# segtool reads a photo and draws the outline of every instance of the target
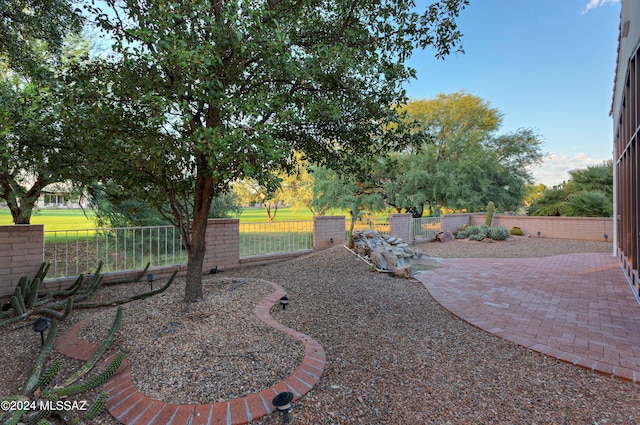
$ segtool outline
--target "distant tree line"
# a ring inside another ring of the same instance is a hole
[[[544,188],[537,198],[532,201],[528,208],[528,214],[534,216],[564,216],[587,217],[613,217],[613,161],[608,161],[603,164],[570,171],[570,179],[561,185],[551,188]]]

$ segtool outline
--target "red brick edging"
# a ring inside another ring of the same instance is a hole
[[[280,392],[287,391],[294,394],[294,401],[308,393],[319,380],[323,372],[326,361],[325,351],[317,341],[307,335],[289,328],[275,320],[270,313],[271,308],[286,294],[284,288],[272,282],[262,281],[271,285],[276,290],[260,302],[255,308],[256,315],[268,325],[297,339],[304,345],[305,355],[301,364],[295,372],[286,379],[265,390],[241,398],[210,404],[175,404],[158,401],[144,395],[134,386],[131,375],[131,366],[126,357],[115,374],[102,387],[110,393],[106,408],[112,416],[125,425],[151,425],[155,424],[170,425],[211,425],[215,424],[232,425],[244,424],[270,414],[275,410],[271,403],[274,396]],[[56,340],[56,349],[64,355],[81,360],[88,360],[97,349],[99,345],[78,339],[78,333],[93,317],[89,317],[76,324]],[[112,360],[116,353],[106,360]]]

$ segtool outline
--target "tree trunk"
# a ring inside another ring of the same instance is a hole
[[[35,203],[39,197],[27,197],[25,196],[20,199],[20,203],[19,206],[17,202],[6,202],[10,210],[14,224],[19,225],[30,224],[30,220]]]
[[[205,243],[208,215],[213,196],[213,182],[211,177],[203,177],[200,169],[196,180],[196,190],[194,203],[193,220],[191,226],[190,243],[187,244],[188,250],[188,256],[187,271],[184,301],[189,303],[203,300],[202,279],[203,262],[206,249]]]
[[[355,224],[358,218],[360,209],[359,208],[359,204],[356,202],[354,202],[351,207],[351,222],[350,226],[349,233],[351,236],[353,234],[353,230],[355,226]]]
[[[415,206],[412,215],[413,218],[420,218],[423,216],[424,210],[424,203],[420,202],[416,207]]]
[[[265,210],[267,214],[268,222],[272,222],[273,220],[271,216],[271,205],[267,203],[263,203],[263,207]]]
[[[19,225],[29,225],[30,223],[30,216],[29,216],[17,215],[19,216],[14,216],[14,224]]]
[[[31,188],[25,191],[20,186],[13,175],[5,174],[0,177],[0,197],[5,200],[10,210],[14,224],[19,225],[29,224],[33,209],[43,189],[49,182],[45,179],[39,176],[34,183]]]

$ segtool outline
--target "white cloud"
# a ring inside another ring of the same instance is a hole
[[[606,161],[612,158],[595,159],[590,157],[584,153],[579,153],[572,157],[551,153],[544,161],[541,165],[532,169],[532,175],[537,183],[542,183],[548,187],[552,187],[570,179],[569,171],[577,169],[583,169],[592,166],[602,165]]]
[[[604,5],[607,4],[616,4],[620,3],[620,0],[590,0],[589,2],[582,11],[581,13],[584,14],[588,13],[591,10]]]

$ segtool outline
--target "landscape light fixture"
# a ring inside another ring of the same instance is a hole
[[[292,409],[291,403],[293,400],[294,395],[290,392],[281,392],[276,395],[272,401],[272,403],[276,408],[279,411],[283,414],[283,423],[290,423],[290,416],[289,414]]]
[[[286,296],[284,296],[280,298],[280,303],[282,307],[283,310],[285,310],[287,305],[288,305],[289,301],[288,297]]]
[[[43,347],[44,343],[44,338],[43,334],[45,330],[46,330],[50,327],[51,323],[51,319],[47,317],[39,317],[34,321],[32,325],[32,329],[36,332],[39,332],[41,337],[41,344]]]
[[[330,243],[333,244],[334,243],[334,239],[332,238],[330,238]]]
[[[605,243],[606,241],[607,243],[609,235],[608,234],[604,234]]]
[[[221,269],[220,268],[219,270],[217,266],[214,267],[210,269],[210,274],[212,274],[221,273],[225,271]]]
[[[537,233],[537,237],[539,238],[541,234],[541,233],[539,230]]]
[[[149,273],[148,276],[148,280],[150,287],[151,290],[153,290],[153,284],[157,279],[155,274],[153,273]]]

